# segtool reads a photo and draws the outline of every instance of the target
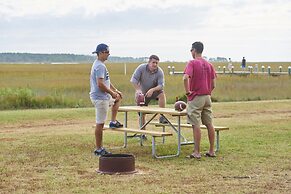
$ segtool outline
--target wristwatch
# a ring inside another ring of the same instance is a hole
[[[191,94],[190,92],[186,92],[185,95],[187,96]]]

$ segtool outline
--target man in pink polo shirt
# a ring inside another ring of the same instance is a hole
[[[208,136],[210,144],[209,151],[204,156],[211,157],[215,157],[214,145],[215,137],[215,133],[212,122],[211,96],[211,93],[215,86],[215,82],[216,74],[214,69],[212,65],[204,59],[202,57],[202,53],[204,48],[203,43],[199,42],[193,42],[191,50],[192,56],[194,60],[189,61],[184,71],[184,75],[183,79],[188,103],[187,108],[187,117],[188,123],[192,124],[194,141],[195,142],[194,151],[189,157],[194,158],[201,159],[200,149],[201,131],[200,126],[201,122],[207,127],[208,131]]]

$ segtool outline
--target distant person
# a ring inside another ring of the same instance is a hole
[[[107,114],[110,106],[112,107],[112,111],[111,120],[109,126],[111,128],[119,128],[124,126],[116,120],[117,113],[122,97],[122,93],[116,89],[110,81],[109,73],[104,63],[108,58],[110,54],[109,51],[109,47],[105,44],[99,44],[96,49],[92,54],[97,54],[97,58],[94,62],[91,69],[90,80],[90,98],[95,107],[96,117],[96,126],[95,130],[96,148],[94,154],[97,156],[102,156],[109,153],[102,145],[103,132],[104,124],[107,118]]]
[[[132,76],[130,81],[133,85],[135,89],[135,97],[137,97],[140,93],[144,94],[145,98],[145,106],[149,106],[148,105],[151,100],[158,100],[159,107],[160,107],[164,108],[166,103],[166,98],[164,90],[163,91],[165,81],[164,80],[164,73],[163,71],[158,65],[160,58],[156,55],[151,55],[148,62],[140,65],[136,68]],[[166,119],[162,116],[158,119],[160,123],[167,123]],[[142,119],[143,125],[145,122],[145,115],[143,115]]]
[[[246,60],[244,56],[242,60],[241,67],[244,71],[246,67]]]
[[[231,74],[232,71],[232,67],[233,67],[232,63],[231,58],[229,58],[228,65],[228,69]]]
[[[255,64],[255,73],[258,73],[258,64]]]
[[[199,42],[193,42],[191,50],[192,56],[194,60],[189,61],[184,71],[183,81],[186,94],[187,98],[187,119],[188,123],[192,124],[194,141],[195,142],[194,151],[189,157],[199,159],[201,158],[200,150],[201,132],[200,126],[202,121],[202,124],[206,125],[208,132],[209,143],[210,143],[209,151],[205,153],[205,156],[210,157],[215,157],[216,155],[214,150],[215,132],[212,122],[212,110],[211,93],[215,86],[216,73],[212,65],[202,57],[202,53],[204,48],[203,43]]]

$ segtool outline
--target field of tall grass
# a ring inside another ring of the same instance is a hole
[[[0,109],[39,108],[66,107],[90,107],[91,103],[89,99],[89,77],[91,64],[0,64]],[[270,76],[256,75],[242,76],[218,75],[217,82],[217,86],[213,93],[213,100],[218,102],[227,101],[239,101],[281,99],[291,99],[291,77],[286,75],[282,76]],[[124,76],[124,63],[107,63],[111,78],[112,83],[120,90],[124,93],[123,105],[134,105],[134,89],[129,81],[132,73],[139,63],[126,63],[127,72]],[[178,75],[172,76],[168,74],[168,66],[175,66],[176,71],[182,71],[187,63],[159,63],[164,71],[166,83],[165,88],[168,103],[173,103],[177,97],[183,96],[184,92],[183,87],[182,76]],[[261,65],[270,66],[275,71],[279,66],[283,66],[283,71],[287,71],[288,67],[291,63],[267,63],[257,63],[260,67]],[[213,63],[216,69],[220,66],[228,65],[225,63]],[[239,63],[233,63],[235,70],[239,70]],[[254,63],[247,65],[254,65]]]

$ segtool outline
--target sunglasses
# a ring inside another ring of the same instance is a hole
[[[105,51],[101,52],[104,53],[109,54],[109,51]]]

